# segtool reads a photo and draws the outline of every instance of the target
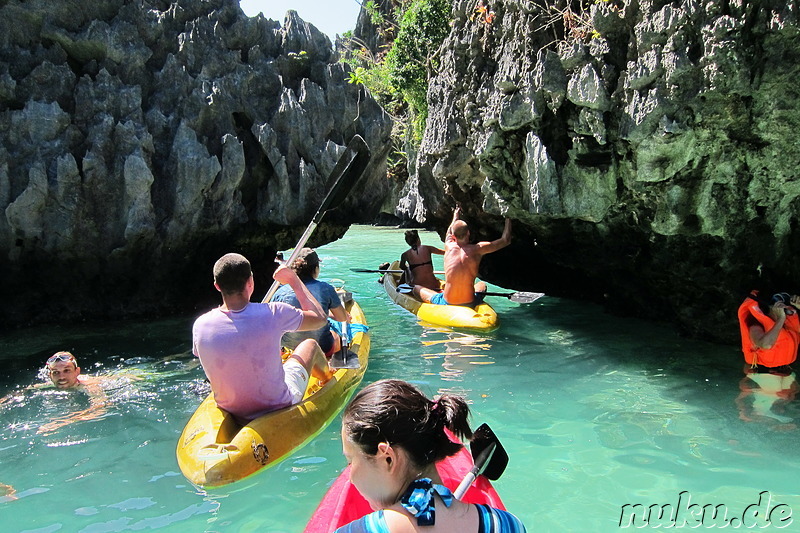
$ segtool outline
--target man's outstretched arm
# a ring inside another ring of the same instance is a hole
[[[460,205],[457,205],[454,210],[453,217],[449,226],[446,234],[446,238],[452,236],[454,231],[454,226],[456,221],[460,220],[461,210]]]
[[[482,254],[486,254],[494,252],[503,248],[510,244],[512,239],[511,234],[511,219],[506,218],[503,233],[499,239],[489,242],[478,242],[478,248]]]

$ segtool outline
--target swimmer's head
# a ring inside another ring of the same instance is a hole
[[[55,354],[49,358],[46,363],[48,374],[51,380],[56,387],[62,389],[70,388],[79,384],[80,369],[75,358],[70,352],[62,351]]]

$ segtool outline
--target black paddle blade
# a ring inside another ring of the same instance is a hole
[[[319,223],[325,212],[338,206],[343,202],[366,168],[370,160],[371,153],[369,147],[360,135],[355,135],[348,144],[345,151],[340,157],[335,166],[329,179],[329,191],[322,203],[314,219],[314,223]]]
[[[518,303],[531,303],[546,295],[544,293],[524,292],[515,292],[510,295],[509,298],[512,301]]]
[[[337,370],[340,369],[355,369],[360,368],[361,365],[357,354],[347,349],[334,353],[329,362],[329,366],[333,369]]]
[[[505,470],[509,460],[508,454],[490,427],[485,423],[476,429],[470,442],[470,450],[475,462],[482,452],[494,444],[496,447],[488,463],[482,473],[484,476],[493,481],[498,479]]]

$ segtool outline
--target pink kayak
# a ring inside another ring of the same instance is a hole
[[[349,480],[349,466],[334,481],[312,516],[305,529],[304,533],[330,533],[340,527],[373,511],[369,504]],[[454,491],[473,465],[472,457],[466,448],[462,448],[458,453],[445,459],[437,464],[437,470],[445,486]],[[499,509],[505,509],[499,496],[487,478],[479,476],[461,499],[465,502],[486,504]]]

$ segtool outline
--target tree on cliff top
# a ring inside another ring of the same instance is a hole
[[[390,176],[403,177],[406,173],[406,156],[402,148],[407,140],[417,146],[421,140],[427,116],[427,97],[428,79],[435,74],[439,66],[438,57],[440,47],[450,30],[452,6],[450,0],[370,0],[364,3],[364,8],[370,16],[370,22],[381,38],[382,44],[373,49],[362,40],[352,35],[346,35],[344,44],[348,51],[344,60],[354,68],[350,82],[363,84],[383,107],[393,116],[396,126],[393,136],[394,144],[397,148],[389,162]]]

